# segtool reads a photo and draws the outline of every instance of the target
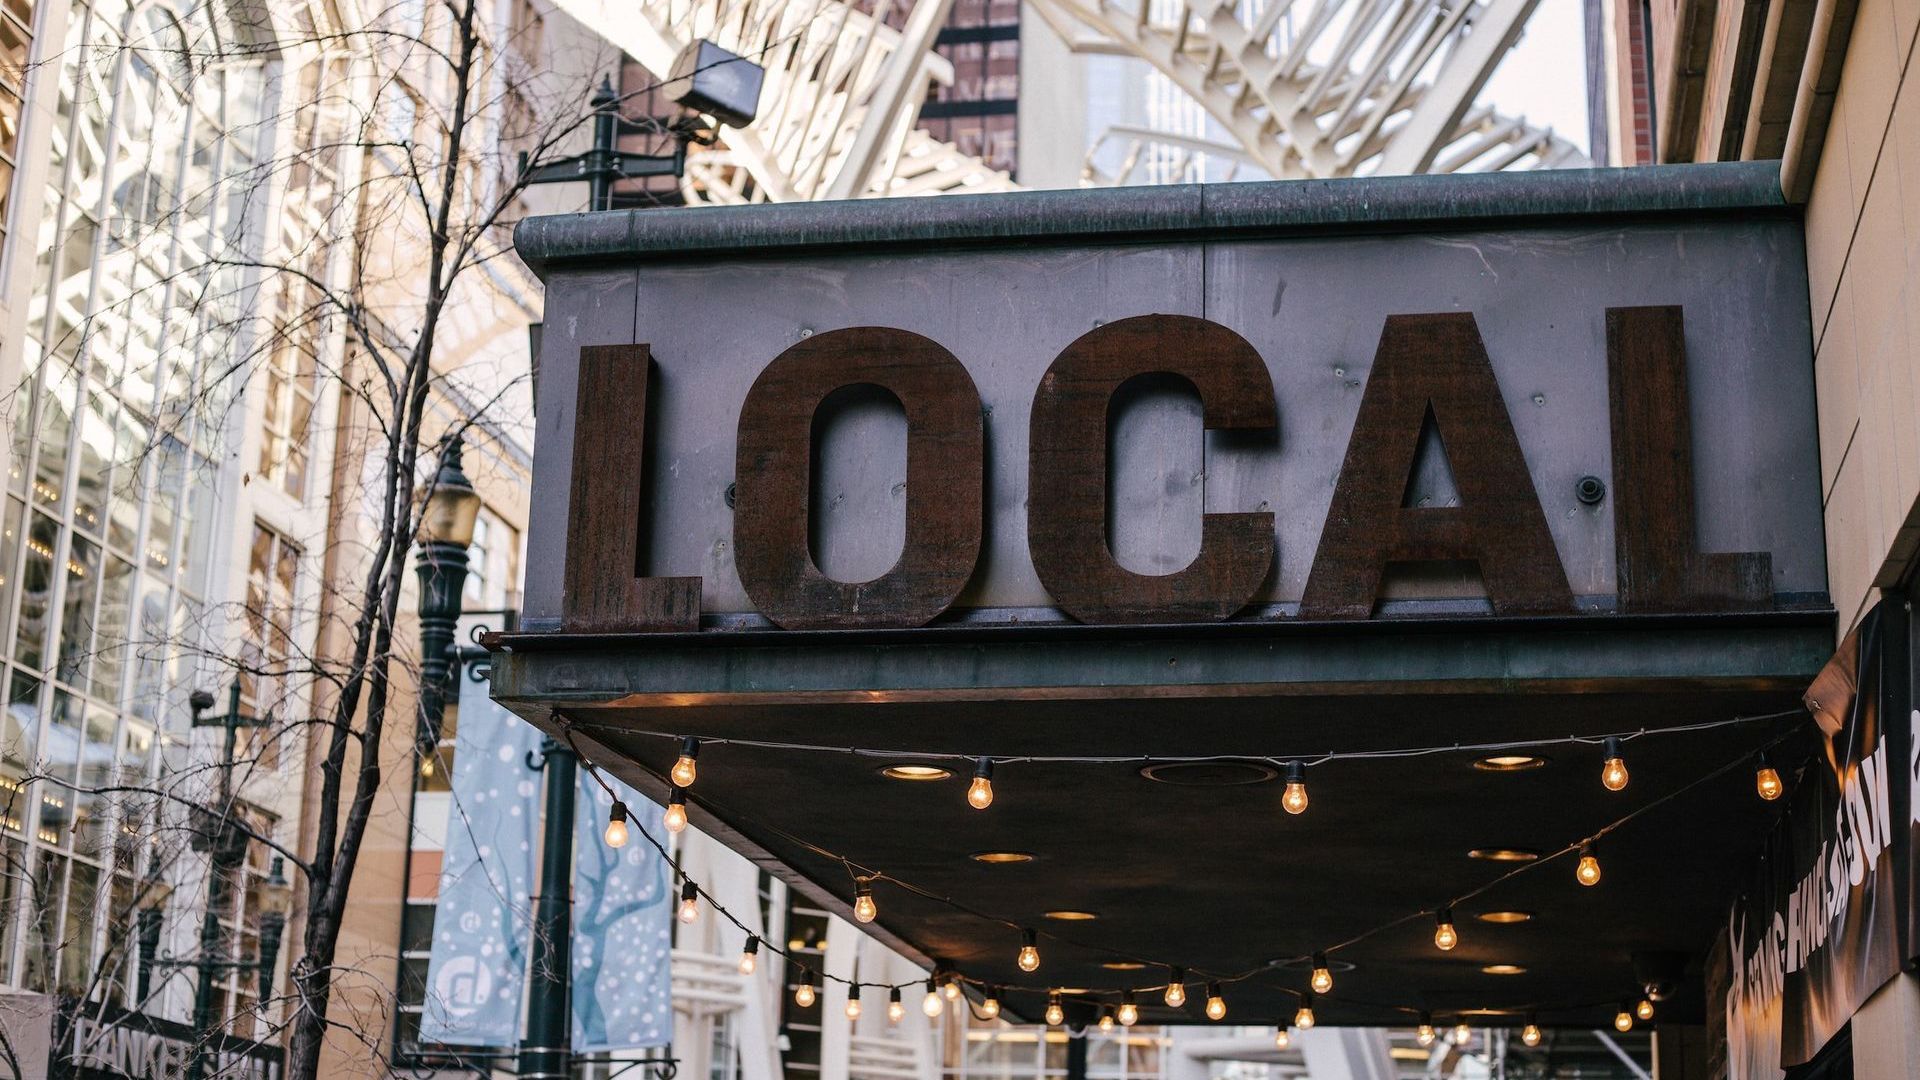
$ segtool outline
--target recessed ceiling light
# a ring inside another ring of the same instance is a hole
[[[1499,862],[1528,862],[1536,860],[1540,857],[1538,851],[1520,848],[1501,847],[1474,848],[1468,853],[1471,858]]]
[[[1475,917],[1481,921],[1494,924],[1515,924],[1529,921],[1535,917],[1533,912],[1514,910],[1497,910],[1478,913]]]
[[[944,768],[929,765],[903,763],[883,767],[879,770],[883,776],[896,780],[921,782],[946,780],[952,776],[952,772]]]
[[[1056,910],[1044,912],[1045,918],[1063,921],[1089,921],[1097,919],[1098,915],[1092,912],[1072,910]]]
[[[1089,988],[1073,987],[1059,987],[1056,991],[1063,995],[1083,995],[1090,992]]]
[[[1482,972],[1491,975],[1507,976],[1524,974],[1526,970],[1523,966],[1511,964],[1492,964],[1481,967]]]
[[[973,853],[970,857],[975,861],[988,864],[1014,864],[1030,862],[1036,859],[1034,855],[1026,852],[1008,851],[984,851]]]
[[[1144,969],[1146,965],[1142,963],[1130,961],[1110,961],[1100,964],[1104,969],[1116,971],[1131,971]]]
[[[1492,756],[1476,760],[1473,764],[1475,768],[1484,771],[1518,771],[1538,768],[1547,764],[1548,758],[1522,754],[1509,754]]]

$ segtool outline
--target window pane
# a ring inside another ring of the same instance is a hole
[[[63,682],[82,686],[91,668],[92,633],[94,624],[94,605],[100,582],[100,554],[98,546],[75,533],[71,537],[71,548],[66,566],[66,590],[63,606],[59,675]]]
[[[14,654],[16,661],[35,669],[43,668],[45,661],[44,651],[51,608],[54,579],[52,559],[58,539],[58,525],[46,515],[34,513],[27,535],[27,553],[20,581],[20,603]]]

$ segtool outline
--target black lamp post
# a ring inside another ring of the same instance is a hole
[[[415,729],[417,770],[424,772],[432,769],[440,738],[458,621],[462,612],[462,595],[469,568],[468,549],[472,541],[481,500],[462,468],[463,441],[457,435],[449,440],[424,494],[416,562],[421,649],[418,722]]]
[[[204,1080],[212,1065],[214,1035],[222,1020],[215,1015],[214,1000],[217,977],[231,971],[254,971],[262,998],[269,990],[292,899],[292,889],[284,874],[284,859],[276,857],[260,896],[260,946],[255,958],[226,958],[220,916],[227,906],[229,878],[244,863],[250,836],[232,816],[232,776],[238,731],[242,728],[267,726],[273,719],[247,716],[239,711],[241,688],[238,678],[229,687],[229,707],[223,715],[207,716],[215,701],[211,693],[196,690],[190,697],[193,727],[219,727],[224,729],[217,811],[195,808],[195,846],[209,852],[207,896],[197,955],[187,960],[157,955],[167,891],[162,887],[136,918],[136,937],[142,953],[137,975],[139,999],[148,997],[152,971],[192,969],[198,973],[194,1011],[195,1042],[187,1067],[188,1080]]]

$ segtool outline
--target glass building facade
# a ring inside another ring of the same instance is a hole
[[[160,788],[191,783],[189,691],[223,686],[232,674],[216,661],[231,619],[213,559],[229,508],[219,502],[242,382],[230,368],[247,344],[238,337],[253,285],[230,254],[251,249],[264,185],[255,168],[272,127],[261,114],[269,70],[259,51],[230,62],[222,53],[236,35],[210,8],[105,0],[59,5],[8,0],[4,34],[36,29],[34,64],[54,70],[54,101],[34,114],[48,143],[45,181],[28,189],[16,170],[20,81],[13,66],[0,71],[0,153],[8,169],[7,242],[34,244],[28,305],[16,316],[23,380],[12,400],[0,567],[0,664],[8,697],[0,745],[0,982],[138,1008],[133,914],[156,890],[155,867],[178,860],[154,799],[138,793],[90,794],[106,787]],[[235,951],[254,948],[250,901],[267,866],[258,850],[236,871],[223,920]],[[259,585],[269,604],[280,600],[290,567],[266,566]],[[198,906],[175,899],[168,912],[174,929],[199,925]],[[221,990],[239,1005],[255,984],[236,972]],[[154,976],[155,997],[190,976]]]

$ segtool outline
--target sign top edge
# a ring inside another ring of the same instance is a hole
[[[1309,235],[1568,222],[1594,218],[1704,214],[1797,212],[1781,192],[1778,162],[1733,162],[1612,168],[1038,191],[722,207],[686,207],[550,215],[525,219],[514,228],[519,256],[539,275],[568,266],[929,245],[962,247],[1033,243],[1114,243],[1231,238],[1237,235]]]

